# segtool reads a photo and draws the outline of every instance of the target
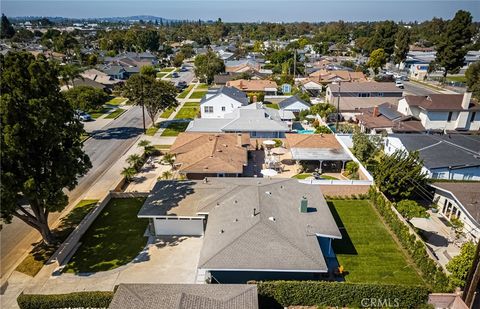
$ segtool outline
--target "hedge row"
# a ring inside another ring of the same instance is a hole
[[[272,300],[284,307],[291,306],[318,306],[351,307],[361,308],[364,307],[375,307],[379,304],[384,307],[414,308],[427,303],[429,292],[426,287],[418,286],[389,285],[375,284],[360,284],[337,282],[309,281],[269,281],[267,282],[257,282],[257,285],[260,303],[272,306]]]
[[[395,234],[403,246],[408,252],[422,273],[424,279],[432,288],[434,292],[452,292],[453,290],[450,284],[448,276],[443,271],[441,267],[437,266],[436,262],[431,259],[426,250],[425,245],[422,241],[418,240],[414,234],[411,234],[408,228],[391,209],[392,205],[384,196],[373,187],[369,191],[370,200],[382,216],[391,229]]]
[[[113,297],[114,292],[106,291],[94,291],[92,292],[77,292],[65,294],[49,294],[45,295],[39,294],[21,294],[17,299],[18,306],[22,309],[39,309],[62,308],[108,308],[109,305]]]

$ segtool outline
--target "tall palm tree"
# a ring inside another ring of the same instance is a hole
[[[166,153],[163,157],[162,161],[166,164],[170,165],[173,169],[174,167],[175,159],[173,154],[169,153]]]
[[[132,180],[136,173],[136,169],[132,167],[126,167],[122,170],[121,175],[125,177],[126,181],[129,182]]]
[[[131,167],[138,171],[138,170],[143,164],[143,159],[140,155],[136,154],[131,154],[126,160],[127,163],[130,164],[130,168]]]
[[[168,171],[164,171],[162,174],[162,179],[171,179],[173,175],[172,172]]]

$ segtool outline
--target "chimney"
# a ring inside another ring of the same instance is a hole
[[[255,95],[253,96],[252,97],[252,103],[256,103],[257,101],[257,96]]]
[[[237,145],[238,147],[242,147],[243,143],[242,142],[242,134],[240,133],[238,133],[237,136],[236,142],[237,140]]]
[[[373,117],[378,117],[379,115],[378,106],[375,106],[373,109]]]
[[[462,108],[466,110],[469,108],[470,102],[471,102],[472,92],[465,92],[463,96],[462,103]]]
[[[307,213],[308,205],[308,199],[304,196],[303,196],[300,203],[300,207],[299,209],[300,213]]]

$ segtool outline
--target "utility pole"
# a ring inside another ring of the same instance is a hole
[[[294,81],[295,83],[296,68],[296,47],[294,50],[294,68],[293,73]]]
[[[338,133],[339,115],[340,116],[339,112],[340,112],[339,106],[340,102],[341,90],[341,81],[338,81],[339,89],[338,94],[337,107],[336,118],[335,133]]]
[[[469,271],[463,293],[462,298],[467,306],[470,308],[473,308],[473,305],[475,293],[480,282],[480,240],[477,244],[476,250],[473,261],[472,266]]]
[[[140,98],[141,102],[142,109],[143,127],[144,134],[146,134],[146,129],[145,114],[145,110],[143,98],[143,76],[140,72],[139,74],[140,74],[141,92]]]

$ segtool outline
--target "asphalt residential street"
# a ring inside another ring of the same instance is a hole
[[[426,95],[434,93],[441,93],[441,92],[432,88],[427,87],[420,84],[409,81],[403,81],[404,87],[404,94],[417,95]]]
[[[102,175],[111,166],[133,145],[136,139],[143,131],[142,111],[140,107],[134,106],[127,111],[121,116],[100,130],[94,131],[91,138],[84,143],[84,150],[89,156],[92,163],[92,167],[86,175],[79,179],[77,187],[68,193],[69,199],[71,203],[81,197]],[[4,224],[0,233],[1,245],[1,277],[8,275],[30,247],[32,243],[36,242],[39,238],[39,233],[18,219],[14,219],[11,224]],[[52,213],[49,217],[49,222],[54,222],[62,213]],[[146,126],[148,127],[152,122],[146,114]]]

